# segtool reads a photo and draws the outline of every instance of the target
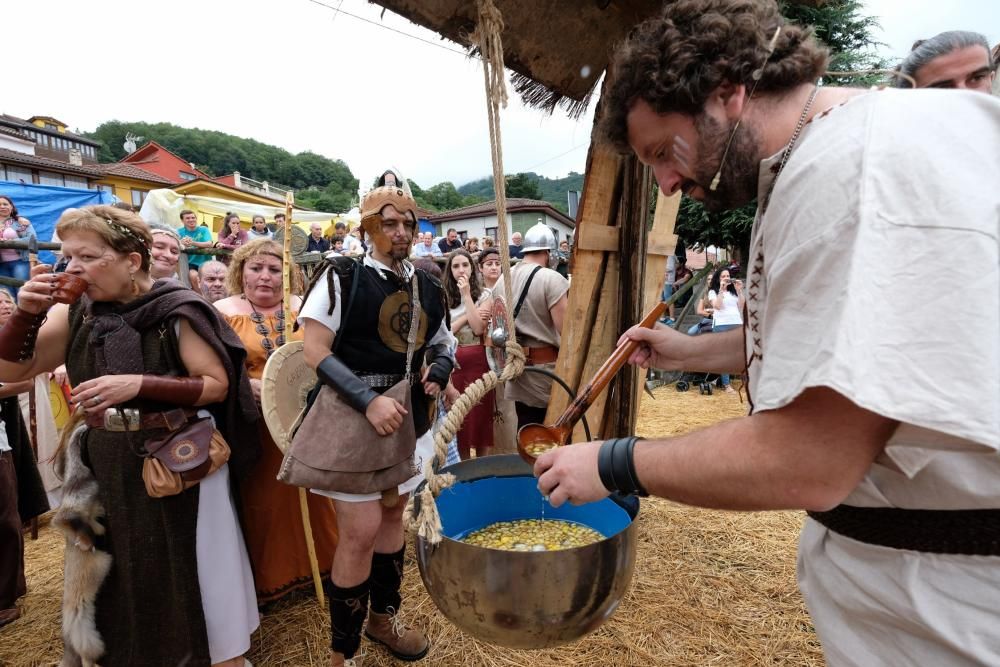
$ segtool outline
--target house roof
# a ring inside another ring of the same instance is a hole
[[[0,125],[0,134],[8,135],[29,143],[34,145],[34,142],[20,131],[16,129]]]
[[[428,221],[434,223],[447,222],[491,215],[496,215],[496,201],[491,201],[433,214],[428,217]],[[507,213],[526,211],[542,211],[551,217],[571,227],[575,227],[575,221],[554,207],[550,202],[524,198],[512,198],[507,200]]]
[[[257,200],[262,204],[274,206],[279,204],[278,200],[255,192],[241,189],[207,178],[198,178],[171,185],[171,189],[182,194],[186,194],[191,190],[195,190],[200,187],[206,187],[210,190],[219,190],[240,195],[240,201],[247,201],[247,198],[253,198]],[[313,210],[297,204],[293,204],[294,209],[309,211]]]
[[[61,132],[36,126],[29,121],[7,114],[0,114],[0,124],[12,125],[20,129],[28,129],[35,132],[39,132],[53,136],[70,138],[75,141],[97,147],[101,146],[101,142],[93,140],[78,134],[69,131]],[[33,116],[32,119],[46,119],[54,121],[56,120],[49,117],[39,116]],[[61,121],[56,121],[59,124],[65,126]]]
[[[195,174],[207,179],[211,177],[195,167],[191,166],[191,162],[156,142],[151,140],[141,146],[134,152],[123,157],[119,162],[122,163],[140,163],[147,161],[146,156],[153,153],[157,150],[164,152],[174,157],[188,166]]]
[[[49,121],[59,126],[68,127],[68,124],[53,117],[47,116],[31,116],[28,120],[29,123],[32,123],[36,120]]]
[[[170,180],[134,165],[122,163],[98,164],[95,166],[104,174],[145,181],[171,186],[175,183]]]
[[[103,174],[96,166],[81,165],[74,165],[57,160],[22,153],[7,149],[0,148],[0,162],[50,170],[55,172],[82,175],[97,178]]]

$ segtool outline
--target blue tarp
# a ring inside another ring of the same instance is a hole
[[[111,193],[94,190],[18,183],[0,180],[0,195],[8,196],[14,203],[20,215],[30,220],[41,243],[51,240],[56,222],[65,209],[100,204],[110,204],[117,200]],[[54,260],[54,255],[48,251],[39,252],[40,261],[51,264]]]

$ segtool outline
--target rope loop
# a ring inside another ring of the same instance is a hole
[[[433,546],[441,542],[441,523],[435,499],[442,491],[455,483],[455,476],[449,473],[439,474],[435,471],[446,465],[448,446],[472,408],[500,383],[512,380],[523,374],[526,361],[525,352],[516,340],[512,310],[507,309],[507,330],[510,335],[505,347],[506,362],[501,376],[490,370],[466,388],[445,416],[441,427],[435,435],[435,452],[425,469],[426,482],[420,494],[420,511],[414,516],[415,498],[411,497],[403,515],[403,523],[407,530],[415,532]],[[499,109],[508,105],[501,35],[504,25],[502,14],[492,0],[478,0],[478,25],[470,39],[479,46],[483,66],[498,226],[498,242],[506,305],[513,303],[506,199]]]

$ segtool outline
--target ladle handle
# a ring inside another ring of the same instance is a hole
[[[633,352],[638,348],[640,342],[629,339],[619,345],[616,349],[599,369],[589,383],[578,393],[577,397],[567,408],[553,426],[562,431],[570,431],[564,434],[568,438],[573,427],[590,406],[594,400],[624,365]],[[661,301],[656,304],[637,326],[651,328],[666,310],[668,303]]]

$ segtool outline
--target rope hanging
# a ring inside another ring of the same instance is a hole
[[[506,309],[508,338],[506,345],[506,364],[500,376],[491,370],[467,387],[446,415],[442,426],[435,436],[435,456],[427,462],[425,471],[426,483],[420,494],[420,513],[414,516],[415,497],[411,497],[403,515],[404,526],[433,545],[441,541],[441,524],[435,501],[440,492],[454,484],[456,478],[450,473],[438,474],[435,469],[435,461],[440,468],[446,464],[448,445],[459,429],[470,410],[500,383],[515,379],[523,373],[526,359],[523,349],[516,341],[512,309]],[[478,25],[470,40],[478,45],[483,64],[498,226],[499,248],[506,304],[512,304],[512,286],[506,210],[506,200],[500,125],[500,108],[507,106],[507,100],[501,34],[504,26],[502,15],[492,0],[478,0]]]

